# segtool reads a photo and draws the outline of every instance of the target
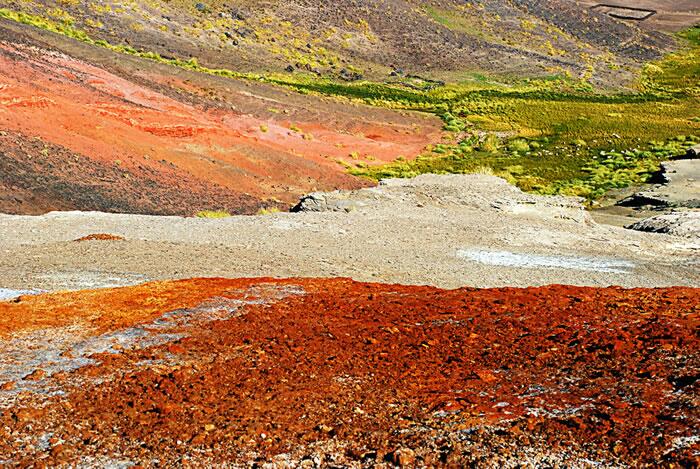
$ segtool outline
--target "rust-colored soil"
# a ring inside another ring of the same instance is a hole
[[[526,289],[457,290],[357,283],[349,280],[203,279],[149,284],[131,288],[25,297],[0,307],[0,459],[18,465],[69,463],[108,465],[130,462],[146,465],[203,465],[273,461],[280,465],[369,465],[386,461],[405,465],[494,466],[517,462],[545,465],[629,464],[633,466],[673,463],[690,466],[698,463],[698,403],[700,291],[687,288],[622,290],[556,286]]]
[[[91,234],[74,240],[78,242],[91,241],[120,241],[126,239],[121,236],[104,233],[97,233],[95,234]]]
[[[360,187],[368,183],[348,175],[339,160],[351,160],[351,154],[369,164],[417,155],[427,144],[441,137],[439,120],[413,119],[394,113],[345,104],[342,111],[340,104],[311,97],[288,97],[284,90],[254,83],[204,76],[143,60],[137,60],[36,31],[11,25],[14,30],[0,26],[0,158],[6,162],[0,174],[0,211],[14,213],[38,213],[58,209],[95,210],[138,213],[193,215],[200,210],[224,209],[232,213],[254,213],[259,207],[288,207],[309,191]]]

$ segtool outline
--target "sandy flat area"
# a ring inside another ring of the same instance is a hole
[[[450,288],[463,286],[486,287],[562,284],[597,286],[651,287],[677,285],[700,286],[700,246],[688,239],[663,234],[643,233],[595,223],[575,198],[545,197],[526,194],[496,177],[479,175],[423,176],[408,180],[390,180],[376,188],[316,195],[306,205],[306,212],[208,219],[109,214],[92,212],[55,212],[39,217],[0,215],[0,288],[24,290],[52,290],[94,288],[136,284],[147,280],[200,277],[349,277],[362,281],[432,285]],[[123,241],[73,241],[94,232],[123,236]]]

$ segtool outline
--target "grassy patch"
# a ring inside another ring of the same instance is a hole
[[[199,211],[196,215],[197,218],[216,219],[227,218],[231,216],[229,212],[221,210],[202,210],[204,211]]]
[[[486,151],[480,148],[475,149],[464,144],[453,146],[439,146],[437,150],[410,161],[402,160],[381,166],[367,167],[350,167],[351,174],[376,180],[387,178],[404,178],[426,173],[442,174],[455,173],[467,174],[474,173],[490,173],[503,178],[525,190],[543,194],[559,194],[580,196],[592,201],[602,196],[606,191],[648,181],[658,169],[661,161],[684,155],[687,149],[700,141],[700,136],[680,136],[661,142],[648,142],[639,148],[602,151],[596,151],[579,144],[570,146],[567,151],[555,152],[547,148],[565,148],[556,146],[547,147],[547,138],[529,140],[517,139],[503,145],[505,151]],[[447,154],[438,153],[447,148]]]
[[[259,215],[269,215],[277,213],[280,213],[281,211],[279,208],[275,207],[263,207],[258,210],[256,214]]]

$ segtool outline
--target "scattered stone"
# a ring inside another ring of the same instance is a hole
[[[339,72],[339,74],[340,78],[346,81],[357,81],[362,79],[363,75],[357,72],[350,71],[344,68]]]
[[[316,426],[316,430],[320,432],[330,434],[330,433],[334,432],[334,428],[324,424],[320,424]]]
[[[24,380],[31,381],[38,381],[46,377],[47,375],[46,371],[45,371],[41,369],[36,369],[36,370],[29,374],[24,377]]]
[[[0,385],[0,391],[7,391],[11,390],[15,388],[16,384],[14,381],[9,381]]]

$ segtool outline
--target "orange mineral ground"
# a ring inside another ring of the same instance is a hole
[[[285,89],[251,81],[227,79],[195,73],[94,48],[56,36],[0,23],[0,148],[4,149],[0,161],[0,212],[37,214],[52,210],[93,210],[134,213],[192,215],[200,210],[226,210],[232,213],[254,213],[260,207],[288,208],[302,195],[315,190],[362,187],[369,183],[347,174],[341,160],[378,164],[401,156],[414,157],[429,143],[441,138],[441,124],[437,118],[419,117],[308,96],[294,95]]]
[[[0,304],[0,462],[20,466],[87,465],[202,466],[218,464],[296,466],[370,466],[378,463],[458,467],[474,464],[496,467],[511,464],[584,466],[591,465],[697,465],[700,443],[694,433],[700,424],[698,397],[700,290],[688,288],[638,289],[567,287],[440,290],[436,288],[358,283],[347,279],[196,279],[155,283],[126,288],[26,296]]]

